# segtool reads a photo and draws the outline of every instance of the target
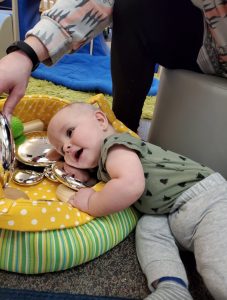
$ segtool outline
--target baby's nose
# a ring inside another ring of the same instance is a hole
[[[65,151],[63,152],[67,152],[71,149],[71,145],[69,143],[65,143],[67,144],[64,144],[63,150]]]

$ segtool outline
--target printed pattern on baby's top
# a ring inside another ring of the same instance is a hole
[[[189,188],[197,182],[208,176],[213,172],[210,168],[202,166],[202,165],[188,158],[178,154],[161,148],[133,137],[126,133],[122,134],[115,134],[105,139],[102,148],[101,158],[99,162],[98,178],[106,183],[110,178],[105,166],[109,149],[113,146],[117,144],[123,145],[128,148],[135,150],[137,152],[143,167],[145,180],[145,189],[143,194],[139,200],[133,204],[140,212],[150,214],[162,214],[169,213],[176,199],[181,193]]]

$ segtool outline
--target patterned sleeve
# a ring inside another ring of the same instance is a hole
[[[42,14],[41,19],[26,35],[27,38],[29,35],[35,36],[45,45],[49,53],[49,59],[44,62],[45,64],[49,65],[53,64],[65,54],[77,50],[82,46],[90,41],[94,37],[104,30],[103,29],[111,23],[112,19],[112,11],[114,3],[114,0],[58,0],[53,7]]]
[[[204,73],[216,74],[223,77],[227,77],[227,19],[227,0],[191,0],[193,4],[202,10],[204,16],[205,24],[205,29],[203,45],[200,50],[197,61],[200,67]]]

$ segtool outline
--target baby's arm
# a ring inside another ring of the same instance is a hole
[[[106,169],[111,178],[111,180],[106,183],[103,189],[99,192],[95,192],[94,190],[86,188],[79,191],[70,199],[70,203],[74,206],[94,216],[103,216],[125,209],[137,201],[144,191],[145,185],[144,172],[138,156],[136,152],[121,145],[118,145],[113,147],[109,150],[106,162]]]

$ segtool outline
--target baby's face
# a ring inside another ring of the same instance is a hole
[[[63,155],[66,163],[71,166],[82,169],[88,169],[97,167],[101,151],[101,145],[105,137],[104,135],[103,124],[100,120],[99,112],[91,110],[79,113],[73,106],[69,106],[58,112],[52,119],[48,127],[48,137],[50,142],[61,155]]]

